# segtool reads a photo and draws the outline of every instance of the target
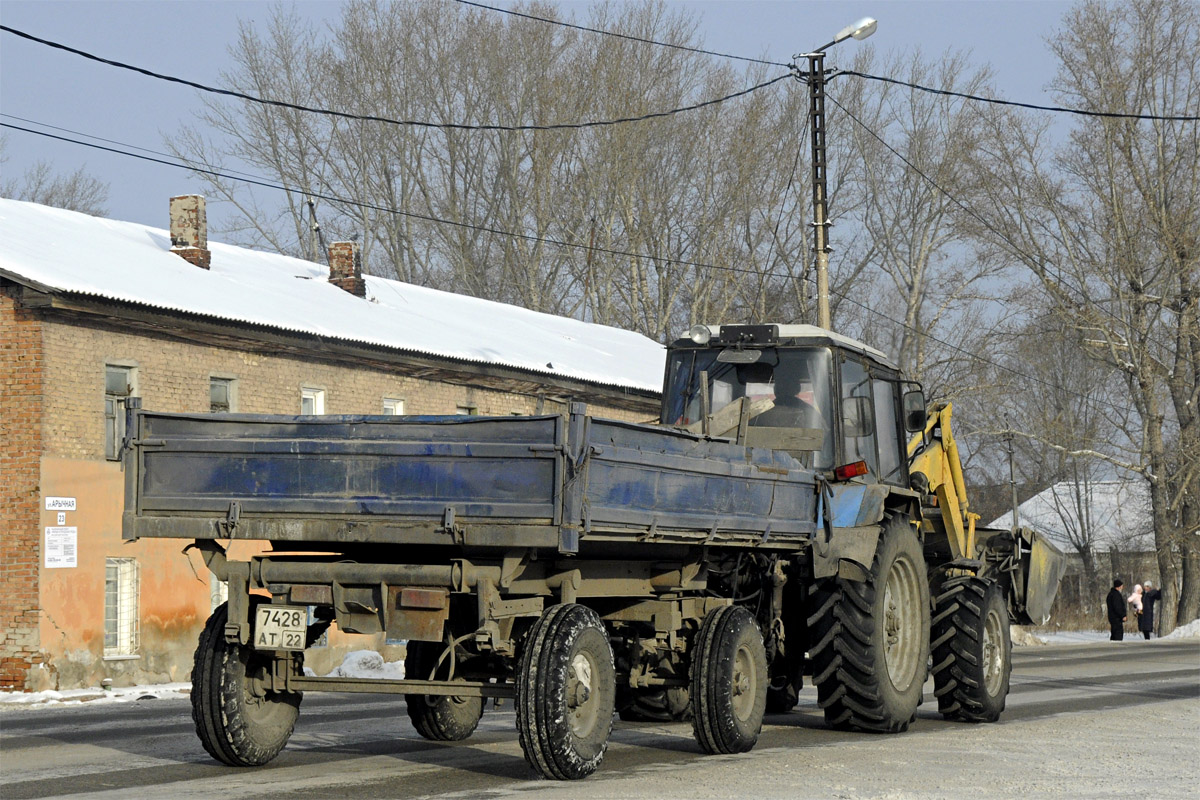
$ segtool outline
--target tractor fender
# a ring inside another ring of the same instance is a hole
[[[828,503],[829,511],[828,541],[824,545],[813,549],[813,572],[815,579],[836,575],[849,580],[867,580],[881,532],[881,524],[888,510],[899,507],[906,516],[910,516],[911,493],[885,484],[847,484],[825,483],[818,505]]]

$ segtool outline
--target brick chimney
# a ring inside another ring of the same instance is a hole
[[[211,254],[207,247],[207,231],[205,198],[200,195],[184,195],[170,198],[170,222],[171,250],[194,265],[206,269],[210,268]]]
[[[365,282],[362,276],[362,260],[358,243],[350,241],[333,242],[329,249],[330,274],[329,282],[358,297],[365,297]]]

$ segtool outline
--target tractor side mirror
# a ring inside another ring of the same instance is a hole
[[[925,399],[921,391],[915,390],[904,393],[902,402],[906,432],[916,432],[924,429],[927,422]]]

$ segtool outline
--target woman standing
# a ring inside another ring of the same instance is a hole
[[[1142,611],[1138,619],[1138,628],[1143,634],[1145,639],[1149,640],[1154,629],[1154,604],[1161,599],[1161,593],[1150,581],[1146,581],[1144,590],[1141,596]]]

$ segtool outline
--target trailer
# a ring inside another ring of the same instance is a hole
[[[431,741],[463,741],[475,730],[488,698],[514,702],[520,743],[531,768],[550,779],[579,779],[599,768],[616,713],[632,718],[691,719],[698,746],[707,753],[747,752],[756,743],[765,713],[794,707],[805,675],[811,675],[829,725],[893,732],[909,727],[931,664],[942,711],[949,718],[988,722],[998,717],[1008,691],[1009,621],[1027,621],[1048,611],[1061,570],[1061,557],[1032,530],[977,532],[967,506],[945,407],[928,416],[920,390],[867,346],[810,326],[707,326],[670,346],[661,422],[652,426],[594,418],[578,403],[562,415],[519,417],[283,416],[155,413],[129,402],[123,460],[126,477],[124,537],[188,539],[230,593],[200,634],[193,671],[192,713],[202,746],[218,761],[241,767],[268,763],[291,735],[305,691],[403,693],[414,728]],[[306,676],[303,655],[332,625],[349,634],[381,634],[408,641],[404,681]],[[269,543],[271,552],[242,561],[228,558],[222,542],[239,538]]]

